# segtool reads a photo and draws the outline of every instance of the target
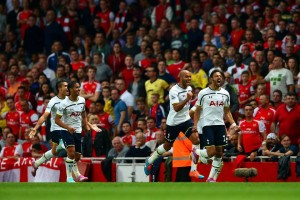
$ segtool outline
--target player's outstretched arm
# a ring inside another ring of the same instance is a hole
[[[29,134],[29,136],[31,139],[36,135],[37,131],[42,124],[46,121],[50,113],[48,112],[44,112],[44,113],[39,119],[37,123],[34,128],[32,128]]]

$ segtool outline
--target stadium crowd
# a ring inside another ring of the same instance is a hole
[[[16,157],[28,156],[39,157],[51,147],[49,119],[42,125],[34,139],[28,137],[29,132],[36,124],[39,118],[44,112],[50,99],[57,94],[56,82],[63,80],[80,82],[80,96],[85,98],[89,123],[98,125],[102,131],[83,132],[82,147],[84,157],[127,157],[149,156],[163,141],[169,107],[168,91],[179,81],[179,72],[184,69],[191,72],[193,92],[192,105],[196,103],[198,93],[209,84],[209,75],[215,68],[224,71],[224,80],[223,87],[230,93],[230,110],[236,122],[259,121],[246,126],[240,133],[228,133],[229,143],[225,149],[225,157],[235,156],[239,154],[250,155],[251,160],[260,155],[272,156],[297,155],[300,143],[300,108],[298,100],[300,93],[300,0],[201,0],[51,0],[0,0],[0,121],[1,135],[0,146],[1,152],[0,157]],[[261,122],[265,127],[265,135],[250,136],[249,126],[260,126]],[[266,149],[261,146],[265,141]]]

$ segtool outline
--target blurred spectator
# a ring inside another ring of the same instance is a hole
[[[62,45],[62,47],[66,47],[68,43],[67,37],[61,25],[55,21],[56,19],[56,15],[55,11],[50,9],[50,10],[47,11],[46,18],[46,22],[47,22],[45,30],[45,46],[46,54],[49,55],[51,54],[52,50],[52,45],[55,41],[59,41]],[[54,70],[56,69],[56,65],[55,64],[53,65],[49,65],[49,68]],[[54,53],[58,53],[54,46]],[[49,58],[48,60],[48,65],[49,63]],[[53,64],[52,61],[51,64]]]
[[[155,138],[154,140],[150,140],[146,142],[146,146],[148,146],[151,150],[151,152],[154,152],[160,145],[164,143],[165,138],[163,130],[160,129],[156,131]]]
[[[5,147],[6,143],[6,136],[8,133],[12,133],[12,129],[9,127],[4,127],[2,130],[0,144],[0,148],[3,149]]]
[[[24,43],[24,48],[26,52],[27,58],[27,63],[30,59],[31,60],[33,54],[42,52],[43,51],[44,43],[44,30],[40,27],[36,25],[36,16],[34,15],[30,15],[28,19],[28,23],[29,27],[25,30]]]
[[[136,100],[137,109],[135,110],[134,111],[135,116],[135,120],[137,123],[139,119],[146,119],[149,114],[148,109],[146,105],[145,100],[145,99],[141,97]],[[144,129],[143,127],[142,129]]]
[[[164,60],[159,60],[158,63],[158,68],[159,72],[158,77],[159,78],[166,81],[168,84],[177,82],[175,78],[170,74],[168,74],[170,73],[166,71],[167,67],[166,61]]]
[[[156,127],[160,127],[162,118],[165,118],[166,116],[165,110],[161,104],[159,104],[159,94],[157,93],[152,93],[151,96],[151,105],[152,105],[149,109],[149,116],[147,120],[148,121],[150,116],[151,117],[154,118],[156,123]]]
[[[238,94],[238,99],[240,107],[239,112],[240,114],[244,114],[244,108],[247,103],[248,103],[251,98],[252,94],[254,94],[254,90],[249,79],[250,78],[250,74],[249,71],[243,71],[241,74],[241,82],[238,84],[236,86]]]
[[[300,107],[297,103],[297,95],[294,93],[287,93],[285,97],[285,104],[277,108],[273,121],[271,128],[271,132],[275,132],[275,126],[277,126],[277,129],[279,133],[277,133],[280,137],[284,134],[288,136],[291,142],[291,144],[297,144],[297,142],[300,137],[300,130],[294,127],[298,127],[298,126],[300,122],[300,114],[299,116],[300,111]]]
[[[111,139],[112,134],[111,136],[110,132],[111,134],[111,129],[114,125],[114,121],[111,115],[108,113],[104,111],[105,103],[106,102],[102,99],[100,99],[95,102],[95,112],[99,119],[99,126],[104,129],[109,133]]]
[[[147,146],[145,144],[146,140],[146,136],[142,133],[140,132],[136,134],[136,142],[134,146],[131,146],[127,153],[125,157],[146,157],[150,156],[151,152],[151,149]],[[138,163],[142,163],[145,161],[139,160],[135,161]],[[133,161],[128,160],[126,162],[130,163]]]
[[[156,126],[156,119],[154,117],[150,116],[146,119],[147,125],[147,131],[145,133],[146,138],[146,142],[153,140],[157,139],[156,138],[156,133],[157,133],[159,129]]]
[[[9,110],[1,115],[0,119],[5,119],[6,121],[7,126],[11,129],[11,131],[15,136],[17,138],[19,137],[20,127],[20,123],[19,121],[20,117],[20,113],[16,110],[13,97],[9,97],[6,99],[6,103],[9,109]],[[4,130],[4,129],[5,128],[1,129]]]
[[[122,142],[126,147],[127,145],[130,149],[130,147],[135,145],[136,143],[136,137],[134,131],[132,130],[131,123],[129,121],[125,121],[124,123],[123,121],[122,128]]]
[[[55,93],[57,93],[56,84],[59,81],[66,80],[64,81],[69,81],[69,79],[66,75],[65,70],[65,66],[61,64],[58,64],[57,67],[56,71],[56,75],[55,80],[54,78],[51,82],[51,87]]]
[[[46,55],[49,55],[47,59],[48,68],[52,69],[52,70],[56,71],[56,69],[59,59],[60,56],[64,57],[66,61],[66,63],[71,63],[71,59],[69,54],[68,53],[63,51],[63,42],[55,38],[55,40],[51,42],[49,47],[52,51],[50,52],[53,52]],[[46,34],[45,38],[46,42],[50,42],[50,41],[47,41],[47,33]],[[51,16],[53,11],[48,11]],[[55,37],[55,34],[52,36]],[[55,22],[54,22],[52,23],[57,23]],[[59,24],[58,26],[60,26]],[[46,47],[47,49],[47,46]]]
[[[124,0],[120,0],[119,3],[119,9],[117,13],[116,14],[114,22],[114,29],[118,29],[121,35],[119,36],[123,37],[126,36],[127,32],[128,32],[132,29],[133,25],[133,17],[129,11],[127,6],[128,6],[126,1]]]
[[[49,83],[43,83],[40,88],[38,93],[36,95],[37,108],[36,109],[39,114],[41,114],[42,113],[44,108],[45,108],[44,105],[44,101],[47,96],[51,98],[51,97],[55,96],[55,94],[52,89]]]
[[[158,26],[163,18],[167,18],[170,22],[172,20],[173,16],[173,11],[171,7],[167,2],[166,0],[159,0],[159,4],[156,7],[155,6],[151,15],[151,19],[152,25],[153,27]]]
[[[270,97],[267,95],[264,94],[260,96],[259,101],[259,107],[254,110],[254,114],[253,115],[256,120],[262,121],[265,125],[266,129],[266,133],[269,134],[271,131],[271,125],[276,112],[276,110],[272,107],[270,105]]]
[[[101,132],[97,132],[93,130],[85,134],[82,144],[82,155],[85,157],[106,157],[111,147],[111,144],[109,135],[106,129],[101,128]],[[100,127],[100,123],[99,119],[97,115],[90,115],[88,121],[89,123],[94,124],[95,124]]]
[[[129,84],[134,80],[133,71],[134,66],[133,63],[133,57],[130,55],[126,55],[124,59],[125,59],[125,67],[120,71],[119,76],[120,77],[122,77],[125,81],[126,88],[128,88]],[[116,74],[115,72],[114,74]]]
[[[266,77],[264,78],[264,82],[270,82],[271,92],[271,94],[277,89],[281,90],[284,97],[288,92],[294,92],[295,87],[294,86],[293,76],[290,70],[283,68],[284,66],[284,62],[282,58],[278,56],[276,56],[273,61],[274,67],[274,69],[270,71]]]
[[[132,72],[133,76],[133,81],[130,82],[128,87],[128,91],[132,94],[136,103],[134,108],[136,111],[137,107],[137,99],[141,98],[146,99],[145,81],[145,80],[142,76],[142,70],[139,66],[135,65],[134,64]]]
[[[81,96],[86,99],[86,106],[89,110],[91,102],[96,102],[98,99],[100,95],[101,89],[101,85],[95,79],[97,69],[93,66],[89,66],[87,69],[87,73],[88,79],[87,81],[82,83],[80,87],[80,96]]]
[[[174,61],[174,63],[169,65],[167,68],[167,70],[177,81],[178,83],[179,79],[179,73],[183,68],[185,64],[185,62],[181,59],[180,52],[178,49],[173,49],[172,52],[172,58]]]
[[[120,133],[123,122],[128,120],[128,110],[125,102],[120,99],[120,92],[118,89],[114,88],[112,89],[111,90],[111,96],[114,106],[114,116],[115,124],[117,127],[115,131],[115,135]]]
[[[234,56],[234,58],[235,64],[231,66],[228,67],[227,71],[233,78],[233,82],[234,84],[238,84],[241,80],[241,75],[243,71],[248,70],[248,66],[243,64],[242,63],[242,55],[240,53],[236,53]]]
[[[253,161],[258,154],[258,151],[262,145],[264,150],[266,147],[266,131],[264,123],[261,121],[255,120],[253,117],[253,108],[251,105],[247,104],[246,106],[245,104],[245,119],[241,121],[239,125],[241,130],[239,134],[238,141],[238,151],[242,152],[247,155],[250,156],[250,160]]]
[[[157,62],[157,59],[154,57],[153,50],[152,46],[148,45],[145,48],[144,52],[145,56],[145,58],[139,61],[138,64],[143,70],[145,70]]]
[[[0,93],[0,128],[3,129],[6,125],[5,114],[9,111],[9,107],[8,106],[5,98],[5,94]]]
[[[105,80],[109,80],[111,83],[113,76],[113,72],[111,68],[108,65],[103,62],[103,57],[101,53],[97,52],[95,52],[92,57],[92,65],[96,67],[97,70],[95,78],[96,81],[101,82]]]
[[[146,74],[148,77],[150,79],[145,82],[145,87],[147,95],[147,105],[149,106],[153,105],[151,103],[151,94],[154,93],[158,93],[160,98],[159,101],[159,103],[164,103],[164,94],[169,85],[168,84],[165,80],[157,78],[158,74],[158,69],[155,67],[152,66],[148,67],[146,71]]]
[[[126,154],[129,149],[128,147],[123,145],[121,138],[118,136],[117,136],[113,138],[112,142],[112,146],[113,146],[108,153],[107,157],[109,158],[113,157],[114,158],[121,157],[125,157]],[[123,161],[122,160],[118,160],[115,162],[119,163]]]
[[[130,55],[134,58],[140,51],[140,47],[135,44],[134,35],[134,33],[130,32],[129,31],[126,35],[126,41],[125,45],[122,49],[122,50],[126,55]],[[133,61],[137,62],[136,60]]]
[[[80,55],[78,53],[77,48],[76,50],[75,48],[70,51],[71,64],[70,62],[72,69],[72,71],[76,71],[80,68],[85,68],[87,64],[87,63],[81,60],[80,59]]]
[[[34,127],[36,124],[38,120],[38,116],[35,111],[29,108],[29,105],[27,100],[25,99],[21,99],[20,102],[21,107],[23,112],[22,113],[20,116],[20,126],[21,126],[19,135],[19,139],[24,140],[25,138],[25,132],[26,128],[30,127]]]
[[[102,89],[102,94],[104,102],[105,100],[104,112],[105,112],[109,113],[112,117],[114,120],[114,109],[113,100],[111,98],[111,94],[110,87],[106,86],[105,85]]]
[[[267,150],[265,151],[265,155],[272,156],[277,156],[281,157],[286,155],[289,156],[297,156],[297,154],[299,150],[297,146],[297,145],[291,143],[290,137],[284,134],[280,138],[280,142],[282,146],[282,147],[278,148],[280,149],[274,152],[274,151]]]
[[[3,147],[0,153],[0,158],[13,158],[17,160],[18,158],[22,156],[22,147],[17,142],[16,144],[16,139],[14,135],[10,132],[6,134],[6,144],[4,148]]]
[[[134,105],[135,107],[134,97],[127,89],[126,85],[125,84],[125,80],[123,78],[119,78],[115,80],[115,86],[120,92],[120,99],[124,102],[126,103],[128,113],[128,117],[130,120],[133,111]]]
[[[275,133],[270,133],[267,135],[266,144],[267,149],[262,151],[262,155],[265,156],[271,156],[270,152],[276,152],[282,147]]]
[[[142,60],[146,58],[145,51],[146,51],[146,47],[147,47],[149,42],[145,40],[143,40],[142,42],[141,40],[140,50],[134,57],[134,63],[137,64]]]
[[[107,64],[109,65],[113,72],[113,77],[116,78],[122,71],[125,67],[124,66],[125,59],[125,55],[121,50],[121,45],[117,40],[113,45],[112,49],[112,53],[108,55],[107,60]],[[127,66],[125,62],[126,68]],[[128,62],[127,64],[129,64]]]

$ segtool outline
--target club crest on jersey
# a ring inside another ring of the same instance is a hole
[[[76,117],[81,115],[81,112],[72,112],[70,115],[71,118],[73,116]]]
[[[222,101],[211,101],[209,105],[210,106],[224,106],[224,102]]]

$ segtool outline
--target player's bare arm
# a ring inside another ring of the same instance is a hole
[[[172,104],[175,111],[177,112],[179,111],[190,101],[193,96],[192,92],[187,92],[187,96],[185,100],[181,102]]]
[[[230,108],[228,107],[224,107],[224,112],[225,116],[230,124],[231,124],[230,128],[236,130],[234,131],[239,131],[240,129],[239,127],[235,122],[230,111]]]
[[[84,110],[81,114],[82,118],[83,127],[84,127],[86,131],[90,131],[90,126],[89,126],[87,118],[86,113]]]
[[[76,129],[67,125],[64,123],[63,122],[61,119],[62,116],[58,114],[56,114],[55,121],[56,124],[61,127],[68,130],[68,132],[72,134],[75,133]]]
[[[200,116],[201,106],[197,105],[196,108],[195,112],[194,113],[194,123],[193,132],[197,132],[198,123],[200,118]]]
[[[29,136],[31,139],[36,135],[37,131],[37,130],[47,119],[50,114],[49,112],[44,112],[44,113],[39,119],[37,123],[34,128],[32,128],[29,134]]]

